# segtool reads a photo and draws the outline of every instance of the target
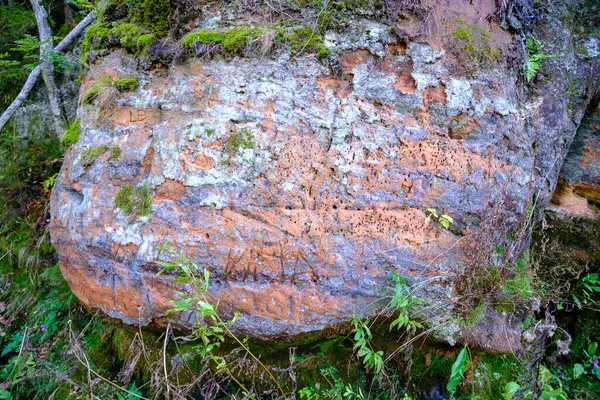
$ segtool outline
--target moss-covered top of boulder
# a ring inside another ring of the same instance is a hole
[[[218,54],[226,56],[265,56],[271,53],[288,51],[293,56],[312,53],[324,58],[329,52],[324,41],[325,32],[333,30],[339,31],[358,26],[361,18],[368,17],[382,19],[388,11],[383,1],[353,0],[338,0],[328,1],[288,0],[281,3],[281,11],[274,13],[273,9],[266,3],[250,7],[238,2],[203,4],[181,0],[113,0],[104,4],[100,11],[98,21],[88,29],[82,47],[82,63],[86,63],[106,49],[121,47],[130,53],[154,63],[168,63],[175,59],[180,61],[188,57]]]

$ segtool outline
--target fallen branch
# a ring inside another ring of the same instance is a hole
[[[8,121],[16,111],[24,102],[33,88],[41,71],[41,67],[38,65],[30,74],[19,94],[11,104],[0,117],[0,131],[2,130]],[[86,30],[88,26],[92,24],[96,17],[96,12],[92,11],[54,48],[54,51],[61,52],[67,49],[75,40],[79,36]]]

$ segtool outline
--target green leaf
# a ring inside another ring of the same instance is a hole
[[[598,346],[597,342],[593,342],[588,345],[588,354],[590,355],[594,355],[596,353],[597,347]]]
[[[457,387],[460,383],[470,363],[470,359],[468,353],[467,347],[464,347],[459,354],[451,369],[451,374],[450,379],[447,385],[447,390],[454,394]]]
[[[9,391],[2,389],[0,389],[0,399],[5,400],[12,400],[12,395]]]
[[[576,379],[580,377],[581,375],[585,373],[585,368],[580,364],[578,363],[574,365],[573,370],[573,378]]]
[[[511,400],[516,392],[520,389],[520,385],[515,382],[508,382],[505,387],[505,389],[502,395],[503,399],[506,400]]]
[[[573,299],[576,304],[580,310],[582,308],[581,305],[581,303],[577,296],[573,295]]]

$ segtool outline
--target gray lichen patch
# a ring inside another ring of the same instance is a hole
[[[448,115],[455,116],[462,112],[466,112],[473,102],[473,92],[470,83],[464,78],[459,79],[451,79],[446,85]]]

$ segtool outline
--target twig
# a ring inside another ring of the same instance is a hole
[[[168,400],[170,396],[170,389],[168,375],[167,370],[166,353],[166,349],[169,336],[170,324],[169,322],[166,329],[164,342],[163,347],[163,364],[165,379],[166,391],[167,389],[166,399]]]

